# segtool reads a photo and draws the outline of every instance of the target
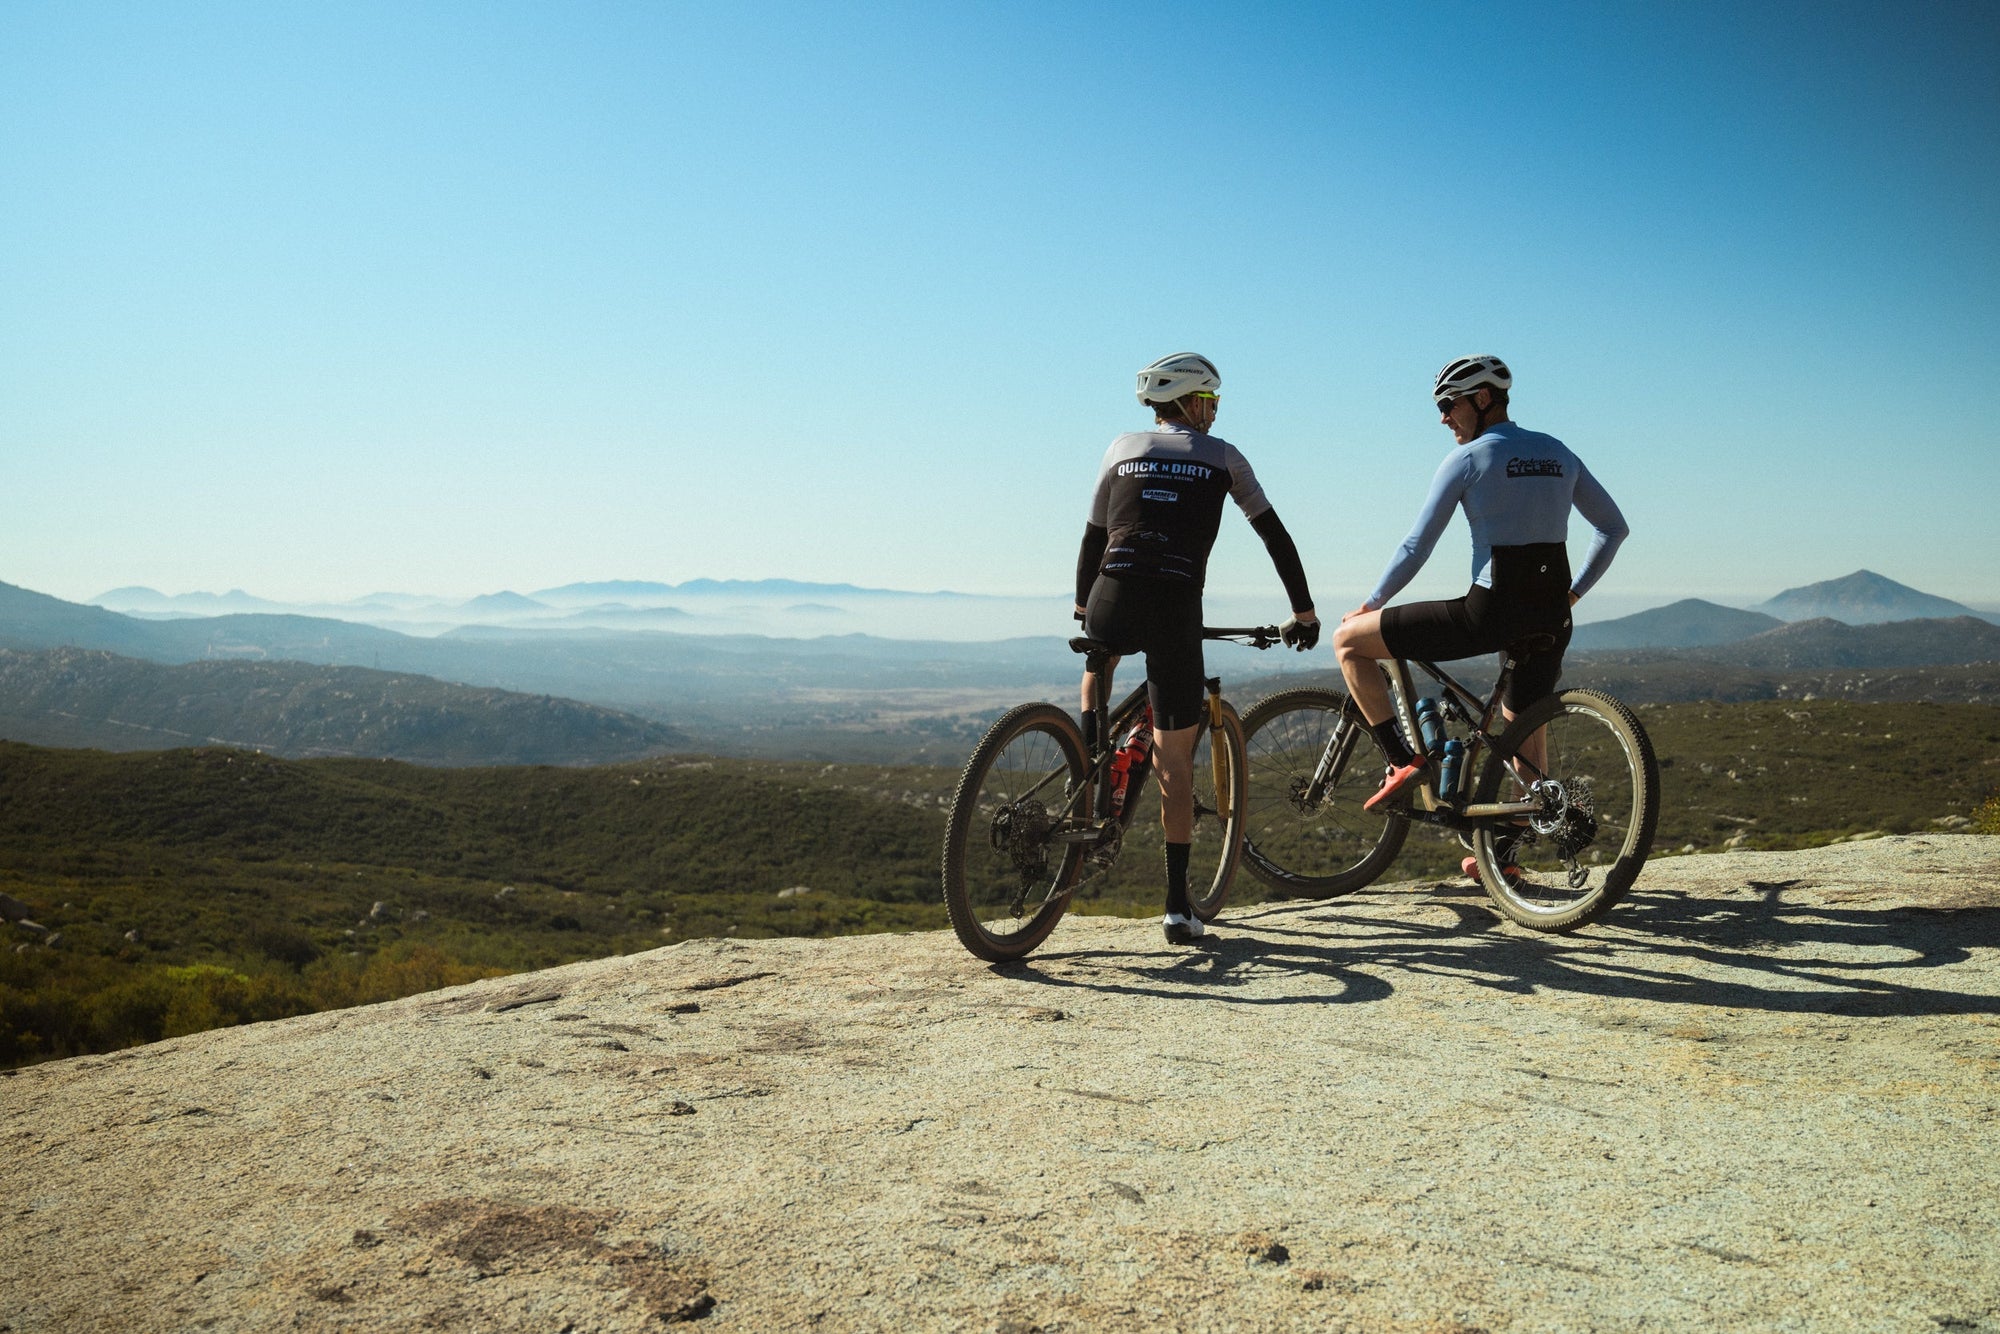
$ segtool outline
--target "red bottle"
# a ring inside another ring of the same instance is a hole
[[[1152,716],[1149,704],[1111,759],[1112,784],[1110,813],[1115,819],[1123,816],[1128,792],[1133,791],[1136,781],[1141,780],[1149,762],[1152,737]]]

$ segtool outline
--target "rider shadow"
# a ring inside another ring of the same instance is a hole
[[[1399,974],[1458,977],[1473,986],[1517,994],[1560,993],[1617,1001],[1846,1017],[2000,1014],[2000,990],[1957,990],[1946,971],[1981,949],[2000,949],[2000,906],[1913,907],[1808,902],[1794,893],[1809,888],[1803,881],[1752,882],[1728,895],[1699,897],[1668,889],[1647,892],[1642,881],[1606,921],[1562,937],[1511,928],[1475,887],[1375,891],[1340,900],[1266,903],[1226,913],[1211,935],[1193,949],[1049,951],[1004,969],[1007,975],[1047,985],[1125,994],[1267,1006],[1364,1003],[1389,998]],[[1274,972],[1311,983],[1291,990],[1270,985]],[[1411,914],[1412,907],[1448,910],[1451,920]]]

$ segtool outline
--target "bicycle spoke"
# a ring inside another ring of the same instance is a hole
[[[1320,895],[1346,892],[1371,882],[1393,860],[1407,835],[1408,821],[1398,813],[1365,811],[1361,804],[1378,786],[1385,761],[1373,736],[1356,721],[1343,721],[1345,696],[1333,691],[1306,689],[1276,695],[1255,706],[1245,719],[1249,767],[1244,854],[1253,872],[1272,887],[1296,893]],[[1341,742],[1329,758],[1329,747],[1338,734]]]

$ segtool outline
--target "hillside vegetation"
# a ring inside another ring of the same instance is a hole
[[[128,750],[195,744],[228,745],[296,758],[365,755],[441,765],[613,763],[686,746],[689,737],[671,726],[568,699],[459,685],[413,674],[292,662],[207,661],[171,666],[90,650],[67,648],[36,652],[0,650],[0,736],[38,744]]]
[[[595,768],[433,769],[379,760],[292,761],[216,747],[119,756],[0,743],[0,912],[11,947],[0,951],[0,1065],[108,1049],[215,1026],[383,999],[472,979],[705,936],[819,935],[941,927],[935,867],[956,768],[682,759]],[[1665,800],[1655,854],[1815,845],[1879,832],[1946,831],[2000,822],[2000,711],[1984,706],[1817,701],[1640,705],[1660,756]],[[1151,787],[1117,870],[1079,893],[1078,911],[1157,912],[1160,860]],[[1461,853],[1454,841],[1417,829],[1390,879],[1453,875]],[[1246,874],[1232,893],[1242,903],[1262,893]]]
[[[939,822],[936,813],[827,786],[806,787],[695,761],[585,769],[430,769],[383,761],[290,761],[217,747],[131,756],[42,749],[0,743],[0,889],[29,916],[9,931],[20,947],[0,952],[0,1063],[106,1049],[213,1026],[386,998],[485,975],[532,969],[699,936],[836,934],[942,925],[934,887]]]

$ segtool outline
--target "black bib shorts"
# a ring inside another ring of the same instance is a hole
[[[1569,596],[1571,578],[1565,546],[1561,542],[1492,548],[1493,588],[1474,584],[1462,598],[1392,606],[1382,610],[1379,625],[1384,644],[1395,658],[1442,662],[1501,651],[1527,635],[1553,635],[1553,646],[1526,653],[1519,659],[1504,702],[1515,715],[1539,699],[1554,692],[1561,675],[1563,656],[1572,633]]]
[[[1109,645],[1118,654],[1145,653],[1148,690],[1156,730],[1175,730],[1196,725],[1205,718],[1202,602],[1199,588],[1163,580],[1100,574],[1091,586],[1084,624],[1085,635]]]

